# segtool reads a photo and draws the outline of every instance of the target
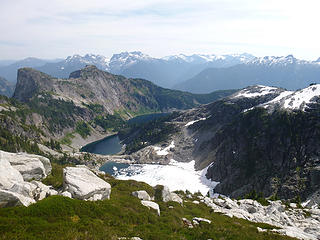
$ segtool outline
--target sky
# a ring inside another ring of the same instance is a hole
[[[115,53],[126,51],[141,51],[154,57],[160,57],[182,53],[187,54],[201,53],[208,54],[250,53],[256,56],[280,56],[292,54],[298,58],[314,60],[320,57],[320,33],[318,25],[320,4],[320,0],[182,0],[69,0],[0,0],[0,59],[21,59],[26,57],[53,58],[64,58],[70,55],[92,53],[110,57]]]

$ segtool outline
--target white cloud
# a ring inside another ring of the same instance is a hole
[[[127,50],[141,50],[152,55],[161,56],[179,53],[193,53],[197,52],[210,53],[248,52],[258,55],[280,55],[293,54],[298,57],[315,59],[320,56],[319,46],[320,34],[317,29],[318,11],[320,4],[314,0],[297,1],[281,0],[193,0],[119,0],[115,1],[93,0],[89,1],[71,0],[53,0],[49,1],[37,0],[2,0],[0,11],[0,30],[2,34],[0,44],[1,58],[20,58],[30,56],[47,57],[64,57],[71,54],[92,52],[109,56],[114,53]]]

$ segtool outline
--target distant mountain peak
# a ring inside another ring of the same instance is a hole
[[[183,61],[189,63],[211,63],[219,61],[238,61],[238,63],[242,63],[247,62],[253,59],[255,57],[252,55],[247,53],[243,53],[241,54],[226,54],[222,55],[210,54],[198,54],[188,55],[182,54],[167,56],[162,58],[163,60],[170,61]]]
[[[315,62],[305,60],[301,60],[296,58],[292,55],[289,55],[285,56],[271,56],[257,57],[252,60],[253,61],[248,62],[248,64],[261,65],[281,65],[286,66],[284,65],[299,64],[312,64]]]

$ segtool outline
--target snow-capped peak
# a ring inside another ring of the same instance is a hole
[[[139,51],[135,51],[133,52],[122,52],[118,54],[114,54],[111,58],[109,63],[109,67],[115,70],[119,70],[124,67],[134,64],[140,61],[150,61],[154,59],[148,55],[143,53]]]
[[[231,96],[231,98],[254,98],[264,96],[270,94],[279,94],[281,90],[281,89],[274,87],[265,86],[261,85],[258,85],[254,86],[248,87],[238,92]]]
[[[289,56],[273,56],[257,57],[252,60],[248,62],[248,64],[261,65],[270,65],[268,66],[275,65],[280,65],[284,66],[294,64],[311,64],[314,62],[303,60],[301,60],[296,58],[292,55],[287,55]]]
[[[282,92],[279,96],[272,100],[268,102],[261,105],[263,107],[268,108],[272,108],[276,106],[277,106],[284,109],[295,110],[304,110],[308,108],[309,108],[308,104],[315,103],[320,97],[320,84],[313,84],[308,87],[294,92],[292,91],[286,91]]]
[[[89,54],[87,54],[83,56],[76,54],[72,56],[68,56],[65,61],[69,63],[75,62],[79,62],[82,63],[96,65],[94,64],[101,65],[107,65],[108,63],[108,59],[105,57],[101,55]]]
[[[167,56],[162,58],[162,60],[169,61],[177,61],[191,63],[207,63],[221,61],[238,61],[238,63],[244,63],[248,62],[254,58],[252,55],[245,53],[242,54],[227,54],[223,55],[209,54],[198,54],[188,55],[182,54]]]
[[[115,54],[111,57],[110,62],[129,63],[134,62],[140,60],[148,60],[152,59],[150,56],[139,51],[135,51],[133,52],[122,52],[118,54]]]

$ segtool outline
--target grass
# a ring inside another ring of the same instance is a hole
[[[214,212],[202,203],[198,205],[186,201],[183,206],[173,202],[164,203],[159,201],[162,216],[158,217],[156,212],[141,205],[139,200],[131,195],[132,191],[145,189],[152,197],[157,193],[151,186],[141,182],[116,180],[109,176],[102,177],[112,185],[111,199],[98,202],[82,201],[59,196],[52,196],[28,207],[0,208],[0,239],[42,239],[93,239],[117,239],[121,237],[129,237],[138,236],[144,240],[197,239],[235,239],[239,240],[250,239],[293,239],[288,237],[269,233],[258,233],[257,226],[267,229],[274,228],[266,224],[259,224],[236,218],[230,218]],[[212,220],[211,224],[204,223],[192,229],[185,227],[181,219],[183,216],[191,221],[193,217],[202,217]],[[62,167],[53,164],[52,178],[48,177],[45,181],[57,187],[61,186],[61,175]]]
[[[52,169],[51,174],[46,177],[48,178],[46,178],[42,181],[44,184],[53,186],[56,189],[61,189],[63,186],[63,168],[67,166],[68,165],[60,165],[56,163],[52,163]]]

